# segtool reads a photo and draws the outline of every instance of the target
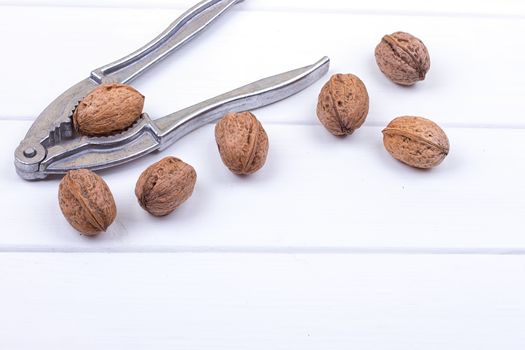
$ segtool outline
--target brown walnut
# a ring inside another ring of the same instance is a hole
[[[318,98],[317,115],[319,119],[329,132],[338,136],[351,134],[363,124],[367,116],[369,108],[369,96],[365,85],[358,77],[352,74],[335,74],[330,79],[323,87]]]
[[[69,223],[77,230],[86,235],[91,236],[107,229],[115,219],[116,215],[116,207],[113,196],[104,180],[92,171],[85,169],[79,170],[71,170],[62,179],[59,186],[59,204],[62,212]]]
[[[215,138],[222,161],[233,173],[241,175],[251,174],[259,170],[264,164],[266,160],[269,146],[267,134],[261,124],[253,114],[249,112],[243,112],[241,113],[229,113],[218,122],[215,127]]]
[[[140,176],[136,184],[135,193],[141,207],[154,216],[164,216],[171,213],[192,195],[196,181],[196,172],[192,166],[174,157],[168,156],[148,167]]]
[[[75,110],[73,116],[73,124],[76,131],[82,134],[90,136],[102,136],[107,135],[124,130],[129,127],[139,118],[142,113],[144,102],[144,97],[136,90],[129,85],[121,84],[105,84],[96,88],[83,98]]]
[[[430,59],[428,51],[426,47],[421,40],[408,33],[402,32],[396,32],[390,35],[385,35],[375,49],[375,55],[376,61],[380,69],[389,79],[398,84],[407,86],[412,85],[419,81],[424,80],[427,73],[430,67]]]
[[[396,159],[408,165],[418,168],[431,168],[440,164],[448,154],[450,149],[448,137],[440,127],[430,120],[420,117],[408,116],[404,116],[393,119],[383,131],[383,139],[384,145],[388,152]]]

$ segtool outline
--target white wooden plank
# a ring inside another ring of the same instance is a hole
[[[410,168],[392,159],[383,148],[380,128],[364,127],[346,139],[333,137],[321,126],[280,125],[266,124],[270,142],[269,158],[265,167],[254,176],[243,178],[231,174],[222,164],[216,148],[212,126],[207,126],[184,138],[165,152],[148,156],[130,164],[101,173],[113,191],[118,207],[117,219],[107,232],[94,239],[82,238],[66,222],[59,210],[57,200],[58,179],[38,182],[25,182],[15,174],[10,150],[15,148],[29,126],[29,122],[0,122],[0,139],[6,152],[0,153],[0,163],[5,165],[0,175],[0,189],[3,199],[0,203],[4,226],[0,241],[0,250],[137,251],[279,249],[412,249],[434,250],[443,249],[484,249],[504,251],[523,251],[525,244],[522,225],[525,202],[525,130],[446,128],[451,142],[451,153],[444,163],[430,171],[421,171]],[[196,189],[191,199],[172,215],[162,219],[151,217],[139,207],[133,192],[136,180],[143,169],[160,158],[170,154],[181,158],[194,166],[198,174]],[[260,113],[261,120],[266,120],[269,113],[265,110]]]
[[[385,0],[356,1],[338,0],[327,0],[323,1],[309,0],[298,1],[294,0],[248,0],[243,5],[243,9],[247,10],[308,11],[338,11],[381,13],[404,13],[419,14],[423,13],[436,14],[473,15],[500,15],[521,16],[525,14],[525,10],[522,2],[518,0],[480,1],[469,0],[457,1],[451,0],[435,1],[399,0],[394,2]],[[29,6],[56,6],[79,7],[110,7],[129,8],[133,7],[148,8],[187,8],[194,5],[198,0],[78,0],[73,2],[66,0],[0,0],[0,5]]]
[[[146,95],[146,110],[153,116],[161,116],[259,78],[310,63],[324,55],[332,57],[332,72],[351,72],[360,76],[367,84],[371,98],[371,108],[368,120],[372,125],[383,125],[397,115],[410,114],[426,115],[442,123],[476,126],[485,125],[524,126],[525,107],[521,101],[525,70],[519,69],[525,59],[520,36],[525,30],[525,20],[509,18],[484,18],[384,15],[362,15],[342,12],[302,13],[255,11],[234,11],[215,25],[214,29],[154,69],[134,85]],[[149,40],[181,13],[179,9],[62,8],[4,7],[0,13],[0,31],[9,34],[3,37],[3,44],[10,49],[0,66],[2,106],[0,118],[7,119],[33,118],[55,97],[69,86],[88,75],[92,69],[125,55]],[[380,73],[374,61],[373,51],[382,34],[404,29],[423,38],[431,53],[432,67],[426,81],[410,89],[395,86]],[[285,123],[316,124],[315,105],[322,81],[300,95],[271,107],[268,121]]]
[[[0,346],[4,349],[55,349],[59,348],[94,349],[348,349],[349,345],[359,349],[446,349],[450,350],[481,349],[522,350],[525,346],[523,327],[525,321],[524,278],[525,256],[446,256],[339,255],[205,254],[0,254],[0,277],[2,281],[0,292]]]
[[[189,136],[164,152],[102,174],[115,194],[119,211],[117,221],[108,232],[92,240],[78,235],[61,217],[56,198],[58,179],[35,183],[22,182],[12,171],[12,152],[31,123],[16,120],[31,119],[53,98],[92,69],[128,53],[153,37],[196,0],[79,0],[0,0],[0,29],[7,54],[3,55],[0,122],[0,179],[2,226],[0,233],[0,349],[14,349],[88,349],[206,349],[213,348],[244,349],[347,349],[349,344],[360,349],[524,349],[525,242],[521,219],[525,206],[525,127],[522,104],[525,52],[519,44],[525,25],[525,7],[521,1],[395,1],[246,1],[200,39],[135,83],[147,97],[146,109],[154,118],[266,75],[304,64],[328,53],[332,59],[332,73],[346,71],[358,74],[366,82],[373,101],[367,126],[349,139],[332,138],[316,123],[315,101],[322,82],[296,97],[258,112],[270,136],[271,149],[267,166],[256,176],[244,180],[227,173],[217,156],[211,125]],[[380,130],[394,115],[421,113],[441,123],[451,138],[452,153],[442,166],[430,172],[413,171],[391,159],[381,147]],[[195,196],[173,215],[158,221],[139,209],[132,192],[137,176],[147,165],[167,154],[177,155],[195,166],[199,175]],[[373,61],[372,50],[382,34],[400,29],[410,31],[424,39],[431,51],[433,66],[427,81],[412,89],[400,89],[382,78]],[[138,254],[41,254],[20,251],[71,252],[142,252]],[[143,252],[245,252],[234,254],[163,254]],[[347,252],[377,253],[351,255]]]

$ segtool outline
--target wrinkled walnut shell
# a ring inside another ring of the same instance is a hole
[[[172,156],[164,158],[148,167],[140,176],[136,184],[135,193],[141,207],[154,216],[164,216],[169,214],[182,204],[192,195],[196,181],[196,172],[192,166]]]
[[[113,196],[106,183],[100,176],[89,170],[85,169],[79,170],[71,170],[62,179],[59,186],[59,203],[62,213],[70,224],[77,230],[86,235],[91,236],[105,230],[109,227],[116,217],[116,207]]]
[[[436,124],[430,120],[420,117],[408,116],[404,116],[393,119],[383,131],[383,139],[384,145],[388,152],[396,159],[406,164],[416,168],[431,168],[440,164],[448,154],[450,149],[448,137],[442,129]]]
[[[369,108],[369,98],[367,90],[363,82],[356,76],[352,74],[335,74],[330,79],[323,87],[318,98],[317,113],[318,118],[328,131],[338,136],[351,134],[363,124],[367,116]]]
[[[269,145],[267,134],[261,124],[253,114],[249,112],[244,112],[240,113],[231,113],[222,118],[216,125],[215,130],[215,138],[222,161],[233,173],[241,175],[251,174],[259,170],[265,163],[267,156]]]
[[[75,110],[73,116],[73,123],[75,130],[81,134],[91,136],[102,136],[107,135],[124,130],[131,126],[140,116],[142,112],[144,104],[144,97],[136,90],[129,85],[121,84],[105,84],[96,88],[87,95],[79,104]]]
[[[385,35],[375,49],[375,55],[376,61],[380,69],[389,79],[398,84],[407,86],[412,85],[419,81],[424,80],[427,73],[430,67],[430,59],[428,51],[426,47],[421,40],[408,33],[402,32],[396,32],[390,35]]]

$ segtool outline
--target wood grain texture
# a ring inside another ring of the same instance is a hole
[[[349,344],[360,349],[383,349],[402,350],[423,348],[433,350],[495,349],[520,350],[524,348],[525,303],[523,294],[525,258],[513,256],[441,256],[237,254],[31,254],[0,254],[0,277],[2,281],[0,304],[0,345],[3,349],[32,350],[37,343],[40,349],[57,349],[66,345],[78,349],[199,349],[221,348],[234,349],[347,349]]]
[[[451,141],[450,154],[440,166],[429,171],[413,169],[393,159],[383,147],[381,128],[364,126],[348,138],[338,138],[331,135],[321,126],[277,125],[266,125],[270,145],[267,163],[258,173],[246,178],[236,176],[223,166],[215,143],[213,125],[206,126],[187,136],[165,151],[111,170],[99,172],[110,186],[116,201],[118,214],[116,221],[106,233],[93,240],[80,237],[66,222],[59,212],[56,196],[58,179],[30,183],[19,178],[11,165],[12,153],[0,153],[0,163],[8,165],[1,172],[0,185],[4,200],[0,202],[4,225],[18,229],[3,232],[0,247],[5,250],[123,250],[242,249],[247,246],[255,249],[306,248],[360,248],[373,249],[394,248],[453,249],[472,248],[514,250],[525,250],[525,238],[521,224],[525,203],[525,156],[525,130],[452,128],[444,128]],[[194,167],[198,178],[192,197],[173,214],[162,219],[152,217],[140,208],[133,192],[137,178],[147,166],[167,155],[177,156]],[[0,122],[1,138],[5,149],[14,149],[30,122]],[[264,121],[268,112],[262,109],[259,118]]]

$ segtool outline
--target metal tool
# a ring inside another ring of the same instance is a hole
[[[328,71],[329,60],[326,56],[315,64],[276,75],[252,83],[158,119],[152,120],[145,112],[134,125],[119,134],[103,137],[90,137],[77,134],[73,129],[71,117],[80,100],[100,84],[117,82],[128,83],[156,63],[185,44],[206,28],[224,13],[242,0],[204,0],[193,7],[172,23],[167,29],[145,46],[125,57],[91,72],[90,76],[70,88],[53,101],[37,118],[15,152],[15,165],[17,173],[23,178],[29,180],[42,179],[51,174],[61,174],[73,169],[85,168],[95,170],[119,165],[137,158],[156,150],[163,150],[185,135],[199,127],[216,120],[227,113],[255,109],[284,99],[302,90],[312,84]]]

